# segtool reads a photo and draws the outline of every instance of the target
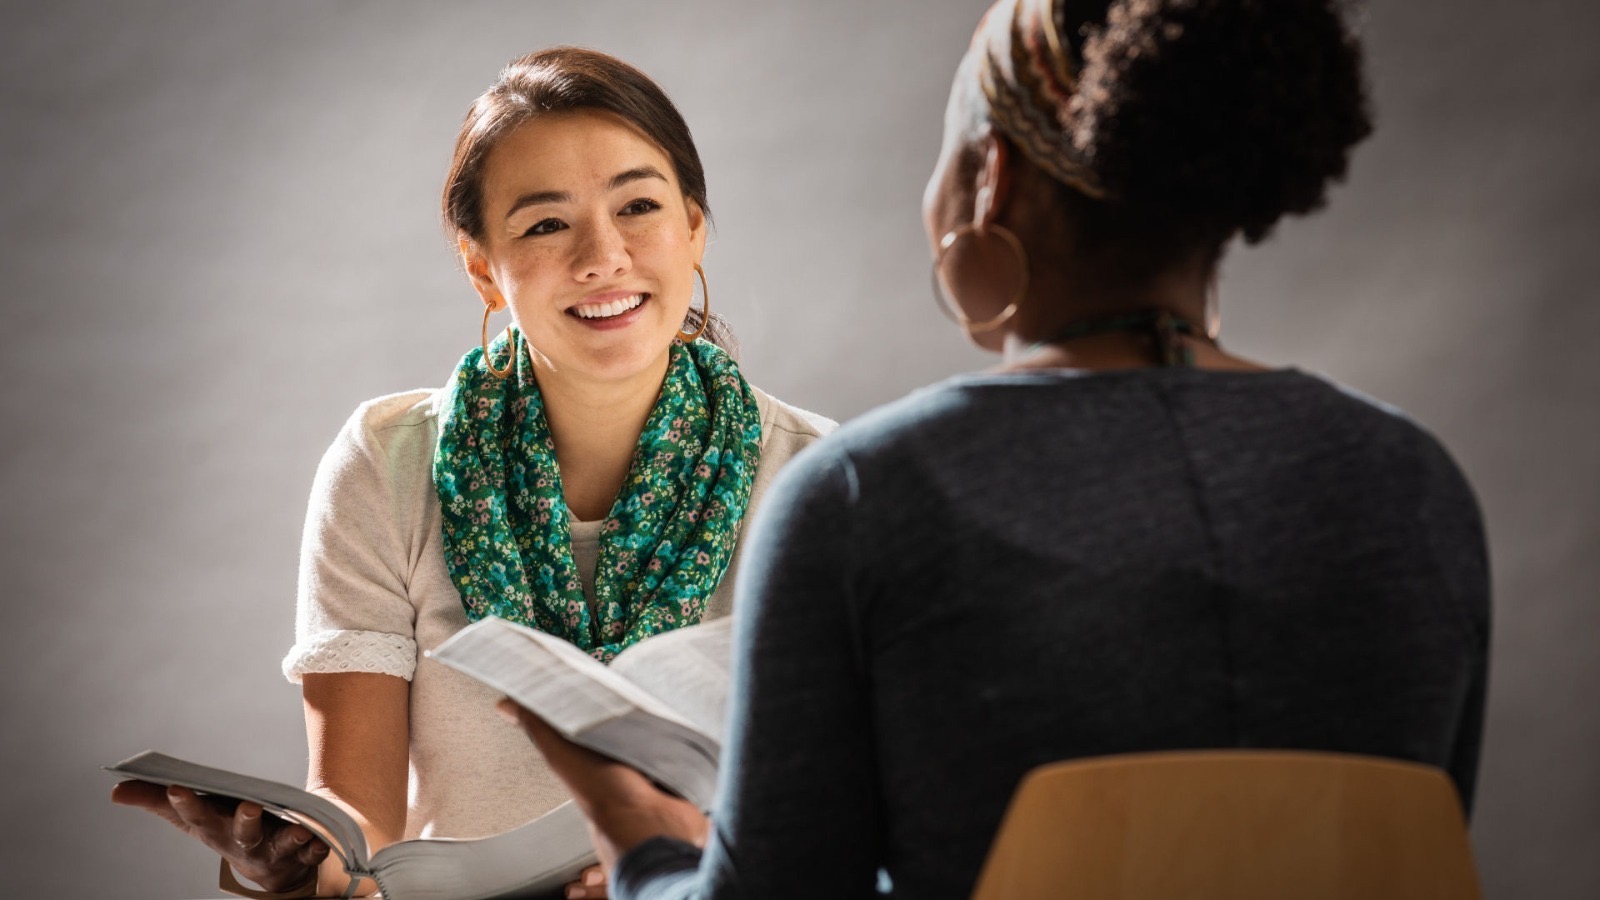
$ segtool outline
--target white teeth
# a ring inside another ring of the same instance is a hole
[[[644,294],[636,294],[628,297],[604,303],[573,307],[573,311],[577,316],[588,319],[613,317],[635,308],[641,304],[644,298]]]

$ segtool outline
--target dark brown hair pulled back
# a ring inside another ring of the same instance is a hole
[[[688,126],[665,92],[641,71],[619,59],[597,51],[574,47],[556,47],[528,54],[507,64],[494,84],[473,102],[459,131],[442,198],[443,216],[447,229],[479,239],[483,234],[483,166],[496,142],[518,126],[542,114],[595,110],[616,114],[640,130],[669,157],[684,195],[695,202],[709,218],[705,174]]]

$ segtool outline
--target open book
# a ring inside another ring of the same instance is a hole
[[[176,785],[207,793],[255,802],[279,817],[301,824],[323,837],[351,875],[375,879],[385,900],[528,900],[563,897],[563,887],[596,861],[584,820],[571,801],[512,831],[475,840],[417,839],[392,844],[369,856],[364,834],[347,812],[328,800],[295,787],[192,763],[155,752],[145,752],[106,769],[114,773],[162,785]]]
[[[620,653],[609,668],[563,640],[493,617],[464,628],[430,653],[433,658],[482,681],[539,714],[569,739],[626,763],[706,810],[714,794],[731,655],[731,620],[723,619],[654,636]],[[585,821],[570,801],[522,827],[499,835],[473,840],[421,839],[398,842],[370,855],[361,828],[343,809],[324,798],[295,787],[192,763],[152,751],[105,768],[118,775],[254,802],[321,835],[351,875],[375,879],[385,900],[525,900],[562,896],[563,887],[596,861]]]
[[[712,806],[723,730],[731,661],[732,620],[723,619],[658,634],[621,652],[608,667],[559,638],[496,618],[485,618],[456,633],[429,654],[433,659],[481,681],[535,713],[571,741],[629,765],[667,789],[707,811]]]

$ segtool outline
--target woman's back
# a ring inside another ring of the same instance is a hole
[[[1001,354],[1002,373],[950,381],[858,420],[798,458],[775,485],[745,543],[731,719],[712,837],[703,854],[692,846],[706,820],[526,724],[585,805],[606,852],[626,853],[616,867],[615,897],[867,897],[885,867],[900,897],[967,897],[1007,801],[1025,771],[1043,762],[1128,751],[1234,746],[1333,749],[1419,760],[1448,768],[1469,800],[1481,725],[1488,591],[1480,519],[1465,481],[1436,442],[1404,418],[1297,371],[1266,371],[1222,347],[1217,265],[1233,242],[1260,243],[1283,217],[1317,210],[1371,128],[1359,41],[1340,0],[1002,0],[979,23],[953,81],[942,143],[921,204],[939,303],[974,345]],[[654,817],[648,829],[627,816],[639,809]]]
[[[845,707],[852,691],[871,698],[859,719],[875,773],[851,772],[845,752],[832,757],[875,796],[818,819],[819,826],[863,829],[856,840],[887,859],[898,890],[909,896],[949,896],[951,885],[970,884],[1018,778],[1034,765],[1072,757],[1169,748],[1249,746],[1348,750],[1433,763],[1449,770],[1469,801],[1481,722],[1488,598],[1483,541],[1473,496],[1440,445],[1402,416],[1294,370],[1245,374],[1162,368],[1083,374],[1047,372],[965,377],[919,393],[847,426],[789,475],[796,507],[760,543],[788,547],[779,556],[797,563],[750,587],[759,604],[749,662],[755,683],[805,670],[813,703],[829,695]],[[817,733],[826,720],[843,732],[849,716],[825,718],[810,733],[768,734],[783,725],[752,707],[749,739],[758,744],[736,761],[741,786],[794,774],[787,761],[764,773],[764,755],[794,741],[825,758],[850,737]],[[802,641],[843,625],[851,636],[853,660],[827,668]],[[802,626],[830,590],[843,621]]]

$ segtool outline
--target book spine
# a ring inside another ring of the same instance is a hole
[[[391,893],[385,888],[383,881],[372,867],[364,867],[347,862],[344,867],[351,880],[345,891],[341,896],[345,898],[352,898],[363,879],[371,879],[379,885],[378,895],[387,900],[393,900]]]

